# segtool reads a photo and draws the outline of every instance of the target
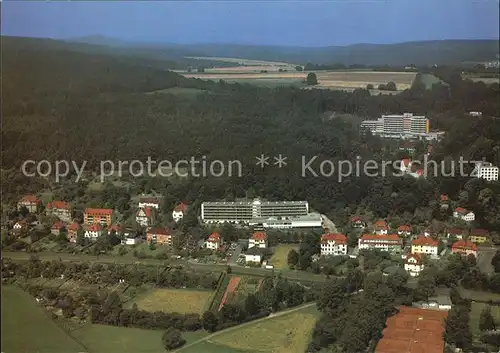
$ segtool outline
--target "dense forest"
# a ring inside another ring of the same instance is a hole
[[[457,78],[455,70],[443,68],[436,73],[445,83],[428,90],[418,84],[398,95],[371,96],[367,90],[358,89],[353,92],[322,90],[305,90],[289,87],[269,88],[187,79],[175,73],[139,64],[137,57],[84,53],[64,49],[44,50],[23,40],[11,39],[2,52],[3,74],[2,190],[5,201],[14,200],[22,193],[39,191],[41,184],[20,175],[19,169],[24,159],[88,161],[87,168],[98,168],[101,160],[167,159],[171,161],[206,156],[207,160],[240,160],[243,165],[242,177],[208,178],[189,178],[173,192],[186,202],[244,197],[251,188],[253,194],[272,199],[308,199],[316,210],[336,216],[352,213],[361,207],[379,217],[404,214],[424,222],[439,217],[435,202],[440,193],[446,193],[453,199],[460,199],[461,206],[473,209],[478,213],[478,224],[488,228],[500,228],[500,185],[466,178],[430,177],[425,180],[396,177],[350,177],[338,183],[337,177],[302,177],[301,172],[301,156],[337,161],[362,159],[393,160],[397,154],[377,137],[359,134],[359,121],[363,118],[375,118],[384,113],[410,112],[427,115],[431,121],[431,127],[447,131],[445,140],[433,150],[432,158],[439,160],[463,157],[478,160],[484,158],[500,166],[499,84],[487,85]],[[280,153],[288,157],[288,167],[263,169],[255,167],[255,157],[262,153],[272,156]],[[148,93],[175,87],[198,89],[200,93],[188,97],[167,93]],[[172,190],[167,180],[157,180],[158,189]],[[483,117],[469,117],[467,111],[482,111]]]

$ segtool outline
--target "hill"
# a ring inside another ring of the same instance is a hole
[[[418,65],[430,65],[437,64],[442,65],[459,64],[465,62],[479,62],[494,59],[499,52],[499,40],[437,40],[431,41],[410,42],[393,44],[356,44],[347,46],[313,47],[260,46],[256,45],[221,44],[149,44],[129,43],[131,47],[154,48],[158,50],[169,50],[187,56],[229,57],[234,58],[271,61],[282,61],[291,63],[304,64],[309,62],[317,64],[330,64],[337,63],[347,65],[378,65],[403,66],[411,64]],[[100,37],[92,38],[77,39],[89,43],[100,44],[107,42],[116,45],[120,42]]]

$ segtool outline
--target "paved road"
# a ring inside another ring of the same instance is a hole
[[[328,228],[330,233],[337,233],[337,229],[335,225],[326,215],[322,214],[321,215],[323,222],[325,228]]]
[[[172,352],[179,352],[190,347],[212,338],[219,335],[235,330],[243,328],[243,327],[274,318],[288,314],[302,309],[316,305],[316,302],[312,302],[307,304],[303,305],[287,310],[276,313],[270,314],[269,316],[259,319],[251,321],[216,332],[211,334],[191,343],[184,346]]]
[[[171,260],[143,259],[134,259],[123,257],[108,255],[100,255],[98,256],[86,254],[78,254],[43,252],[36,253],[16,252],[2,252],[2,258],[9,258],[13,260],[28,260],[33,254],[41,260],[47,261],[56,260],[75,262],[82,261],[100,263],[132,264],[136,263],[138,264],[162,266],[170,266],[181,265],[198,271],[215,272],[226,271],[227,264],[207,264],[187,262],[183,260],[169,259]],[[260,268],[256,268],[233,265],[232,268],[233,273],[246,275],[263,276],[281,273],[283,277],[291,280],[295,280],[311,282],[325,282],[326,276],[301,271],[287,270],[272,270]]]
[[[495,247],[482,246],[478,246],[478,253],[477,262],[478,266],[482,272],[489,274],[493,273],[494,269],[492,265],[491,266],[491,261],[493,257],[498,249]]]
[[[233,252],[233,254],[230,259],[229,262],[230,265],[236,265],[237,263],[237,261],[242,250],[242,246],[241,245],[237,245],[237,246]]]

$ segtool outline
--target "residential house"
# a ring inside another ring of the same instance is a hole
[[[342,255],[347,255],[347,237],[343,234],[324,234],[321,238],[321,256]]]
[[[245,262],[248,263],[256,263],[260,264],[262,262],[263,254],[263,250],[257,247],[253,247],[249,249],[248,249],[245,254]]]
[[[457,228],[448,228],[446,232],[447,238],[454,237],[459,240],[461,240],[466,236],[467,232],[466,230]]]
[[[19,211],[22,207],[26,207],[30,213],[37,213],[42,205],[42,201],[39,199],[34,195],[26,195],[21,198],[21,200],[17,203],[17,207]]]
[[[366,223],[362,221],[362,219],[361,218],[357,216],[352,216],[350,220],[351,225],[353,228],[362,229],[366,227]]]
[[[77,239],[78,233],[81,227],[79,223],[78,223],[75,222],[70,225],[67,228],[68,234],[67,232],[67,237],[69,241],[75,243]]]
[[[97,224],[105,225],[109,227],[111,225],[113,209],[102,209],[90,208],[86,208],[84,214],[84,224],[88,225]]]
[[[266,233],[262,232],[254,232],[252,236],[250,238],[248,244],[248,248],[256,247],[261,248],[266,248],[267,246],[267,238]]]
[[[422,236],[412,241],[411,250],[412,254],[424,254],[428,255],[437,256],[438,254],[438,250],[439,242],[429,237]]]
[[[475,220],[475,214],[471,211],[469,211],[461,207],[459,207],[454,210],[453,215],[454,218],[459,218],[467,222],[470,222]]]
[[[446,194],[442,194],[440,197],[440,205],[442,209],[447,209],[449,206],[449,199],[447,195]]]
[[[402,225],[397,228],[397,234],[400,236],[410,236],[411,234],[411,227],[408,225]]]
[[[64,201],[53,201],[48,203],[45,209],[45,212],[47,216],[55,216],[64,221],[69,222],[72,220],[71,208],[70,204]]]
[[[358,241],[359,250],[366,249],[372,250],[377,249],[382,251],[399,252],[401,251],[403,246],[403,242],[401,238],[397,234],[387,235],[378,235],[364,234]]]
[[[173,209],[172,214],[172,218],[173,218],[175,222],[179,222],[187,211],[188,207],[188,205],[181,202],[180,204],[179,204]]]
[[[482,229],[472,229],[469,236],[468,240],[475,243],[484,243],[488,241],[490,236],[488,230]]]
[[[130,231],[126,231],[125,230],[124,235],[122,242],[123,245],[136,245],[142,243],[144,239],[135,232]]]
[[[141,197],[138,204],[138,208],[147,208],[145,207],[153,208],[157,210],[161,209],[160,208],[161,200],[160,198],[152,197]]]
[[[452,245],[452,253],[457,253],[468,256],[468,255],[472,254],[477,257],[477,248],[476,244],[470,241],[463,240],[459,240]]]
[[[420,273],[424,268],[423,258],[422,255],[417,253],[413,255],[413,253],[408,255],[405,262],[404,269],[408,272],[410,276],[415,277],[419,275]]]
[[[109,233],[115,232],[114,233],[117,235],[121,235],[123,233],[124,229],[120,224],[114,224],[109,227],[108,228]]]
[[[388,233],[389,228],[386,222],[382,220],[380,220],[375,222],[374,231],[375,229],[375,234],[380,235],[387,235]]]
[[[58,221],[54,223],[51,228],[51,233],[55,235],[59,235],[61,231],[61,230],[65,228],[65,224],[63,222],[59,221]]]
[[[217,232],[213,232],[208,238],[206,243],[206,247],[209,249],[214,250],[218,250],[221,248],[222,244],[223,241],[221,236]]]
[[[155,218],[154,209],[149,207],[144,207],[146,208],[141,208],[137,210],[136,217],[136,222],[140,225],[146,227],[151,226],[154,222]]]
[[[85,238],[89,238],[93,240],[94,240],[103,235],[103,230],[102,226],[98,223],[90,225],[85,225],[84,228],[84,234]]]
[[[22,220],[20,220],[15,223],[13,227],[13,231],[18,234],[20,234],[26,232],[28,228],[26,221]]]
[[[166,228],[162,227],[152,227],[154,228],[149,228],[146,232],[146,238],[148,242],[148,243],[152,243],[160,245],[165,245],[170,246],[172,245],[172,241],[173,235],[172,235],[170,230]]]
[[[402,159],[400,165],[400,170],[405,173],[411,172],[411,168],[412,164],[410,159]]]

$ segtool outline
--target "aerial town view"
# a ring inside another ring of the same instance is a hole
[[[499,0],[245,1],[6,1],[1,2],[1,335],[2,353],[500,353],[500,97]]]

